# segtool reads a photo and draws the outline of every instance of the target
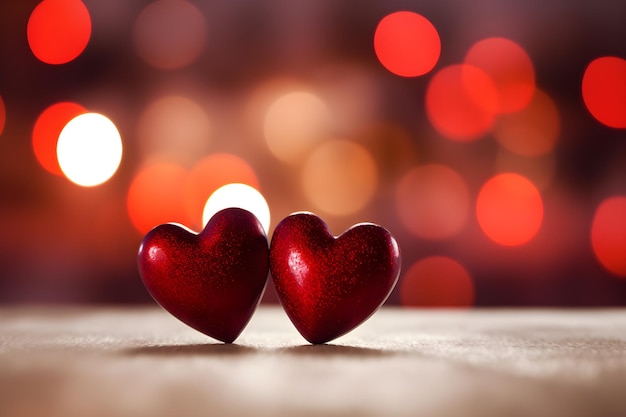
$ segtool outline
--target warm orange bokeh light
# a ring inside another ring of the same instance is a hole
[[[413,77],[426,74],[434,68],[439,58],[441,50],[441,42],[437,30],[429,20],[417,13],[406,11],[400,11],[388,15],[379,22],[374,35],[374,49],[379,60],[384,67],[394,74],[406,77]]]
[[[429,83],[426,94],[426,109],[428,117],[434,128],[441,134],[450,139],[460,141],[469,141],[478,139],[490,130],[494,124],[497,105],[497,91],[489,76],[479,68],[464,64],[446,67],[435,74]]]
[[[424,166],[413,168],[403,176],[398,185],[396,196],[396,205],[400,218],[405,226],[415,235],[428,239],[444,239],[458,233],[465,223],[468,216],[470,205],[469,191],[465,182],[457,172],[446,166],[432,164]]]
[[[537,89],[530,103],[520,111],[499,116],[494,129],[494,136],[502,146],[512,152],[523,156],[534,157],[544,155],[550,152],[554,149],[560,133],[560,119],[558,110],[554,102],[546,93]]]
[[[591,62],[586,69],[582,81],[582,95],[586,106],[589,112],[600,122],[607,126],[615,128],[626,128],[626,60],[616,57],[607,56],[596,59]]]
[[[45,109],[40,115],[34,125],[32,137],[32,144],[35,155],[40,164],[49,172],[57,175],[62,176],[63,174],[60,168],[57,157],[57,144],[59,136],[66,124],[75,117],[88,111],[85,108],[77,103],[69,102],[61,102],[52,105]]]
[[[595,213],[591,229],[591,241],[594,253],[599,262],[610,272],[619,276],[626,277],[626,196],[615,196],[605,200],[600,204]]]
[[[277,158],[286,163],[300,163],[305,155],[317,143],[323,140],[329,129],[331,118],[331,113],[326,103],[316,94],[306,91],[293,91],[280,96],[273,101],[267,110],[263,126],[264,136],[269,149]]]
[[[337,140],[324,143],[314,150],[304,164],[302,171],[302,189],[309,201],[319,209],[329,214],[340,216],[354,213],[366,206],[372,198],[378,186],[378,169],[371,153],[362,146],[354,142],[346,140]]]
[[[190,222],[185,210],[183,186],[189,173],[183,168],[177,165],[169,163],[154,163],[143,168],[132,181],[127,194],[127,206],[130,219],[137,230],[142,233],[146,233],[154,227],[162,223],[177,222],[188,226]]]
[[[496,87],[498,100],[498,113],[508,113],[521,110],[529,103],[533,95],[535,87],[535,72],[531,59],[523,48],[511,40],[504,38],[495,37],[481,40],[471,47],[465,57],[465,63],[479,68],[486,72],[493,81]]]
[[[0,136],[2,133],[5,125],[6,119],[6,111],[5,107],[4,102],[1,96],[0,97]]]
[[[27,38],[32,52],[42,62],[50,64],[63,64],[71,61],[81,54],[88,44],[91,34],[91,19],[88,10],[81,0],[43,0],[35,8],[31,14],[27,26]]]
[[[520,245],[526,243],[534,237],[540,228],[543,217],[543,203],[541,195],[533,183],[521,175],[512,173],[503,173],[493,177],[483,185],[477,198],[476,213],[481,228],[488,237],[497,243],[507,246]]]
[[[207,156],[198,162],[191,170],[184,188],[185,202],[187,213],[192,222],[191,226],[198,228],[202,227],[202,214],[207,200],[215,190],[227,184],[234,183],[243,183],[259,189],[259,182],[256,174],[254,170],[246,161],[235,155],[224,153],[218,153]]]
[[[406,272],[401,282],[400,295],[402,305],[412,307],[470,307],[474,304],[475,292],[471,276],[463,266],[453,259],[443,256],[431,256],[415,262]]]
[[[138,53],[145,62],[154,67],[167,70],[181,68],[190,64],[200,56],[205,47],[208,31],[206,20],[201,11],[193,4],[185,0],[157,0],[146,6],[139,15],[135,23],[133,36],[135,45]]]

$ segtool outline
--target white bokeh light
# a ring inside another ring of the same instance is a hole
[[[122,143],[120,135],[116,127],[111,120],[101,114],[93,113],[86,113],[75,117],[64,127],[59,136],[57,147],[57,158],[62,171],[69,180],[79,185],[88,187],[102,184],[112,177],[119,167],[122,156]]]
[[[233,207],[238,207],[246,210],[254,214],[260,222],[267,234],[270,223],[270,213],[268,205],[262,194],[254,188],[248,185],[239,183],[231,183],[218,188],[208,199],[204,208],[203,215],[203,225],[206,225],[212,216],[222,209]]]

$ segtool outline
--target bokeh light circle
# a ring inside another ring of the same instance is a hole
[[[481,229],[492,241],[505,246],[514,246],[526,243],[532,239],[540,229],[543,218],[543,200],[535,185],[525,177],[514,173],[503,173],[490,178],[482,187],[477,198],[476,213]]]
[[[314,150],[304,164],[302,172],[302,189],[308,200],[321,210],[332,215],[346,215],[351,214],[365,207],[375,193],[378,183],[378,172],[376,164],[370,152],[359,144],[346,140],[337,140],[324,143]]]
[[[509,39],[498,37],[492,37],[477,42],[467,52],[464,63],[480,68],[492,79],[496,88],[498,101],[497,113],[507,113],[521,110],[528,104],[533,96],[535,87],[535,72],[533,64],[526,51],[518,44]]]
[[[62,64],[72,61],[82,53],[88,44],[91,34],[91,19],[87,7],[79,0],[43,0],[35,8],[30,15],[27,26],[27,38],[32,53],[41,61],[48,64]]]
[[[193,221],[192,225],[201,227],[203,211],[207,200],[218,188],[227,184],[234,183],[241,183],[249,185],[257,189],[259,188],[259,182],[256,174],[253,168],[243,159],[235,155],[227,153],[217,153],[209,155],[198,161],[190,171],[184,187],[184,196],[186,208],[189,216]]]
[[[315,94],[305,91],[293,91],[285,94],[276,99],[269,107],[265,116],[263,131],[266,142],[273,155],[283,162],[294,163],[301,161],[302,156],[317,142],[325,136],[330,122],[330,115],[329,110],[325,102]]]
[[[433,24],[422,15],[408,11],[398,11],[385,16],[379,23],[375,31],[374,40],[374,49],[379,60],[386,69],[399,76],[412,77],[424,75],[433,69],[439,59],[441,51],[441,43],[439,35]]]
[[[426,110],[428,118],[435,129],[442,135],[447,138],[458,141],[470,141],[478,139],[488,132],[494,124],[497,107],[497,91],[490,77],[483,71],[476,67],[464,64],[459,64],[444,68],[436,73],[429,82],[426,93]]]
[[[474,304],[475,294],[473,281],[469,273],[460,263],[453,259],[445,256],[431,256],[419,260],[412,264],[403,277],[400,286],[400,296],[402,305],[409,307],[470,307]]]
[[[610,56],[594,59],[585,70],[582,82],[582,94],[584,102],[589,112],[601,123],[607,126],[615,128],[626,128],[626,60],[621,58]]]
[[[170,161],[191,165],[208,152],[210,141],[210,134],[211,128],[208,116],[203,108],[197,103],[189,98],[175,95],[168,95],[151,102],[141,114],[138,123],[137,137],[141,150],[145,156],[153,156],[158,155]]]
[[[209,198],[206,203],[203,213],[203,224],[206,225],[212,216],[223,209],[233,207],[238,207],[247,210],[255,215],[263,227],[267,234],[270,226],[270,211],[267,202],[261,193],[257,190],[249,185],[237,183],[225,185],[217,189]]]
[[[463,179],[457,172],[446,166],[433,164],[413,168],[404,175],[399,182],[396,191],[396,207],[400,218],[403,223],[413,234],[426,239],[445,239],[459,232],[467,220],[470,208],[470,197],[468,188]]]
[[[560,132],[560,119],[557,107],[553,100],[544,92],[537,89],[530,103],[520,111],[500,115],[496,122],[493,133],[500,145],[512,152],[522,156],[535,157],[545,155],[553,150],[557,142]]]
[[[595,256],[602,266],[612,273],[622,277],[626,277],[626,196],[615,196],[606,199],[599,205],[595,212],[591,228],[591,243]]]
[[[84,113],[73,118],[63,129],[60,134],[57,145],[57,155],[60,168],[69,180],[81,186],[93,186],[101,184],[110,179],[117,170],[120,164],[122,156],[122,141],[119,133],[113,122],[105,116],[97,113]]]
[[[88,111],[82,106],[73,102],[59,102],[48,107],[40,114],[35,123],[32,135],[32,144],[34,153],[36,158],[43,168],[49,172],[59,176],[63,175],[57,159],[57,144],[60,133],[67,123],[75,117]]]
[[[154,67],[167,70],[185,67],[197,59],[204,49],[208,32],[206,20],[201,11],[193,4],[184,0],[157,0],[144,8],[136,20],[134,27],[133,40],[138,53],[145,62]]]
[[[187,180],[187,171],[182,167],[173,163],[160,162],[147,165],[138,172],[133,179],[128,190],[126,203],[131,222],[140,233],[144,234],[157,225],[170,222],[182,224],[189,227],[189,218],[184,207],[183,190],[182,184]]]

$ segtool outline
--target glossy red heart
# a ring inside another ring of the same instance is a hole
[[[269,267],[268,242],[262,226],[252,213],[238,208],[228,208],[217,213],[212,217],[201,233],[196,234],[181,226],[173,224],[164,224],[153,229],[145,236],[139,249],[138,258],[139,271],[144,284],[154,299],[165,309],[184,323],[209,336],[227,343],[233,342],[248,323],[261,298],[266,284]]]
[[[315,344],[328,342],[350,331],[367,319],[385,302],[396,284],[400,271],[400,255],[398,245],[390,233],[382,227],[371,223],[356,224],[338,237],[334,237],[325,223],[317,216],[311,213],[293,213],[277,225],[273,234],[270,249],[270,270],[279,299],[288,316],[305,339]]]

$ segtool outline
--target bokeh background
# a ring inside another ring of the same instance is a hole
[[[294,211],[309,210],[321,216],[336,235],[354,223],[369,221],[383,225],[395,235],[403,255],[401,279],[387,303],[413,306],[619,306],[626,301],[626,1],[505,1],[203,0],[87,0],[1,1],[0,7],[0,303],[76,302],[129,303],[152,302],[138,276],[135,259],[141,238],[153,225],[173,221],[201,230],[205,203],[216,189],[230,183],[246,183],[261,193],[270,209],[269,237],[278,221]],[[263,302],[277,301],[270,285]]]

